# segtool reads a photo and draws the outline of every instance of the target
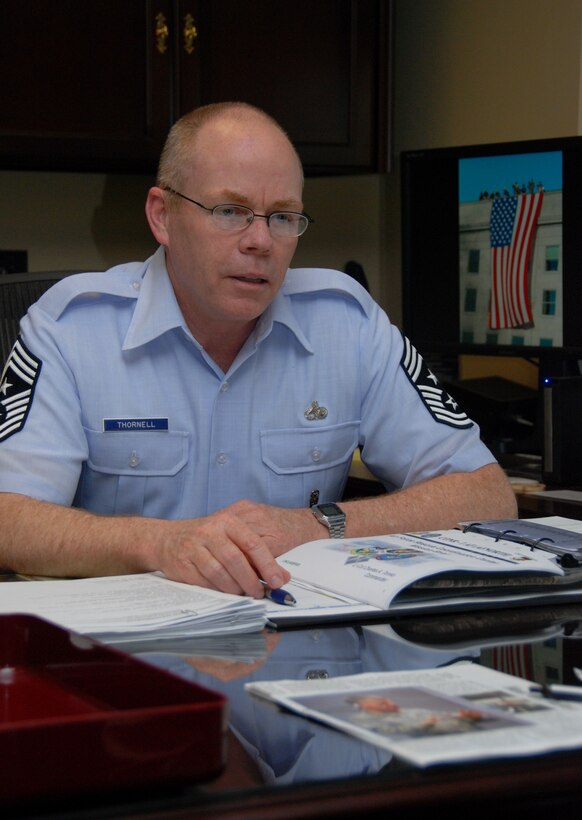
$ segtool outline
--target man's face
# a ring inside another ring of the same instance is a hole
[[[249,331],[279,290],[297,245],[297,238],[283,238],[272,235],[265,219],[255,218],[247,228],[238,232],[227,232],[216,226],[210,213],[194,204],[182,200],[167,213],[167,257],[168,271],[180,305],[190,328],[201,343],[210,334],[248,327]],[[267,122],[259,119],[241,123],[226,119],[204,125],[197,138],[196,157],[190,168],[184,169],[180,192],[210,208],[220,204],[231,203],[245,205],[260,214],[268,214],[276,210],[302,211],[302,177],[297,158],[283,135]],[[167,191],[166,198],[175,196]]]

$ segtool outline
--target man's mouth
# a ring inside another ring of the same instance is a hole
[[[235,279],[242,282],[246,283],[257,284],[265,284],[268,280],[262,277],[246,276],[236,276]]]

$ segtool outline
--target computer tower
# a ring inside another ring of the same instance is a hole
[[[542,385],[543,427],[542,477],[546,485],[558,487],[582,487],[582,376],[545,377]]]

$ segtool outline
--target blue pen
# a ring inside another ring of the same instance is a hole
[[[264,587],[264,591],[265,597],[274,602],[281,605],[291,606],[295,606],[297,602],[294,596],[287,591],[281,588],[270,588],[265,582],[261,581]]]
[[[530,691],[538,693],[546,698],[560,700],[566,700],[582,702],[582,687],[570,686],[558,684],[535,684],[530,687]]]

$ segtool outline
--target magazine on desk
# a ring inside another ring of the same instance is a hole
[[[291,572],[292,580],[284,587],[298,602],[292,607],[269,602],[266,615],[276,628],[304,625],[312,619],[319,622],[352,619],[373,620],[380,616],[489,608],[493,606],[528,605],[555,601],[557,595],[572,600],[582,599],[582,531],[565,529],[570,520],[553,518],[552,525],[526,521],[470,522],[457,529],[346,539],[324,539],[301,545],[279,557],[278,562]]]
[[[566,687],[578,691],[579,699],[570,700],[547,697],[531,682],[472,663],[467,662],[434,669],[371,673],[326,679],[288,680],[246,683],[245,687],[251,694],[273,701],[289,711],[325,724],[390,751],[398,757],[418,767],[447,763],[523,756],[582,748],[582,687]]]

